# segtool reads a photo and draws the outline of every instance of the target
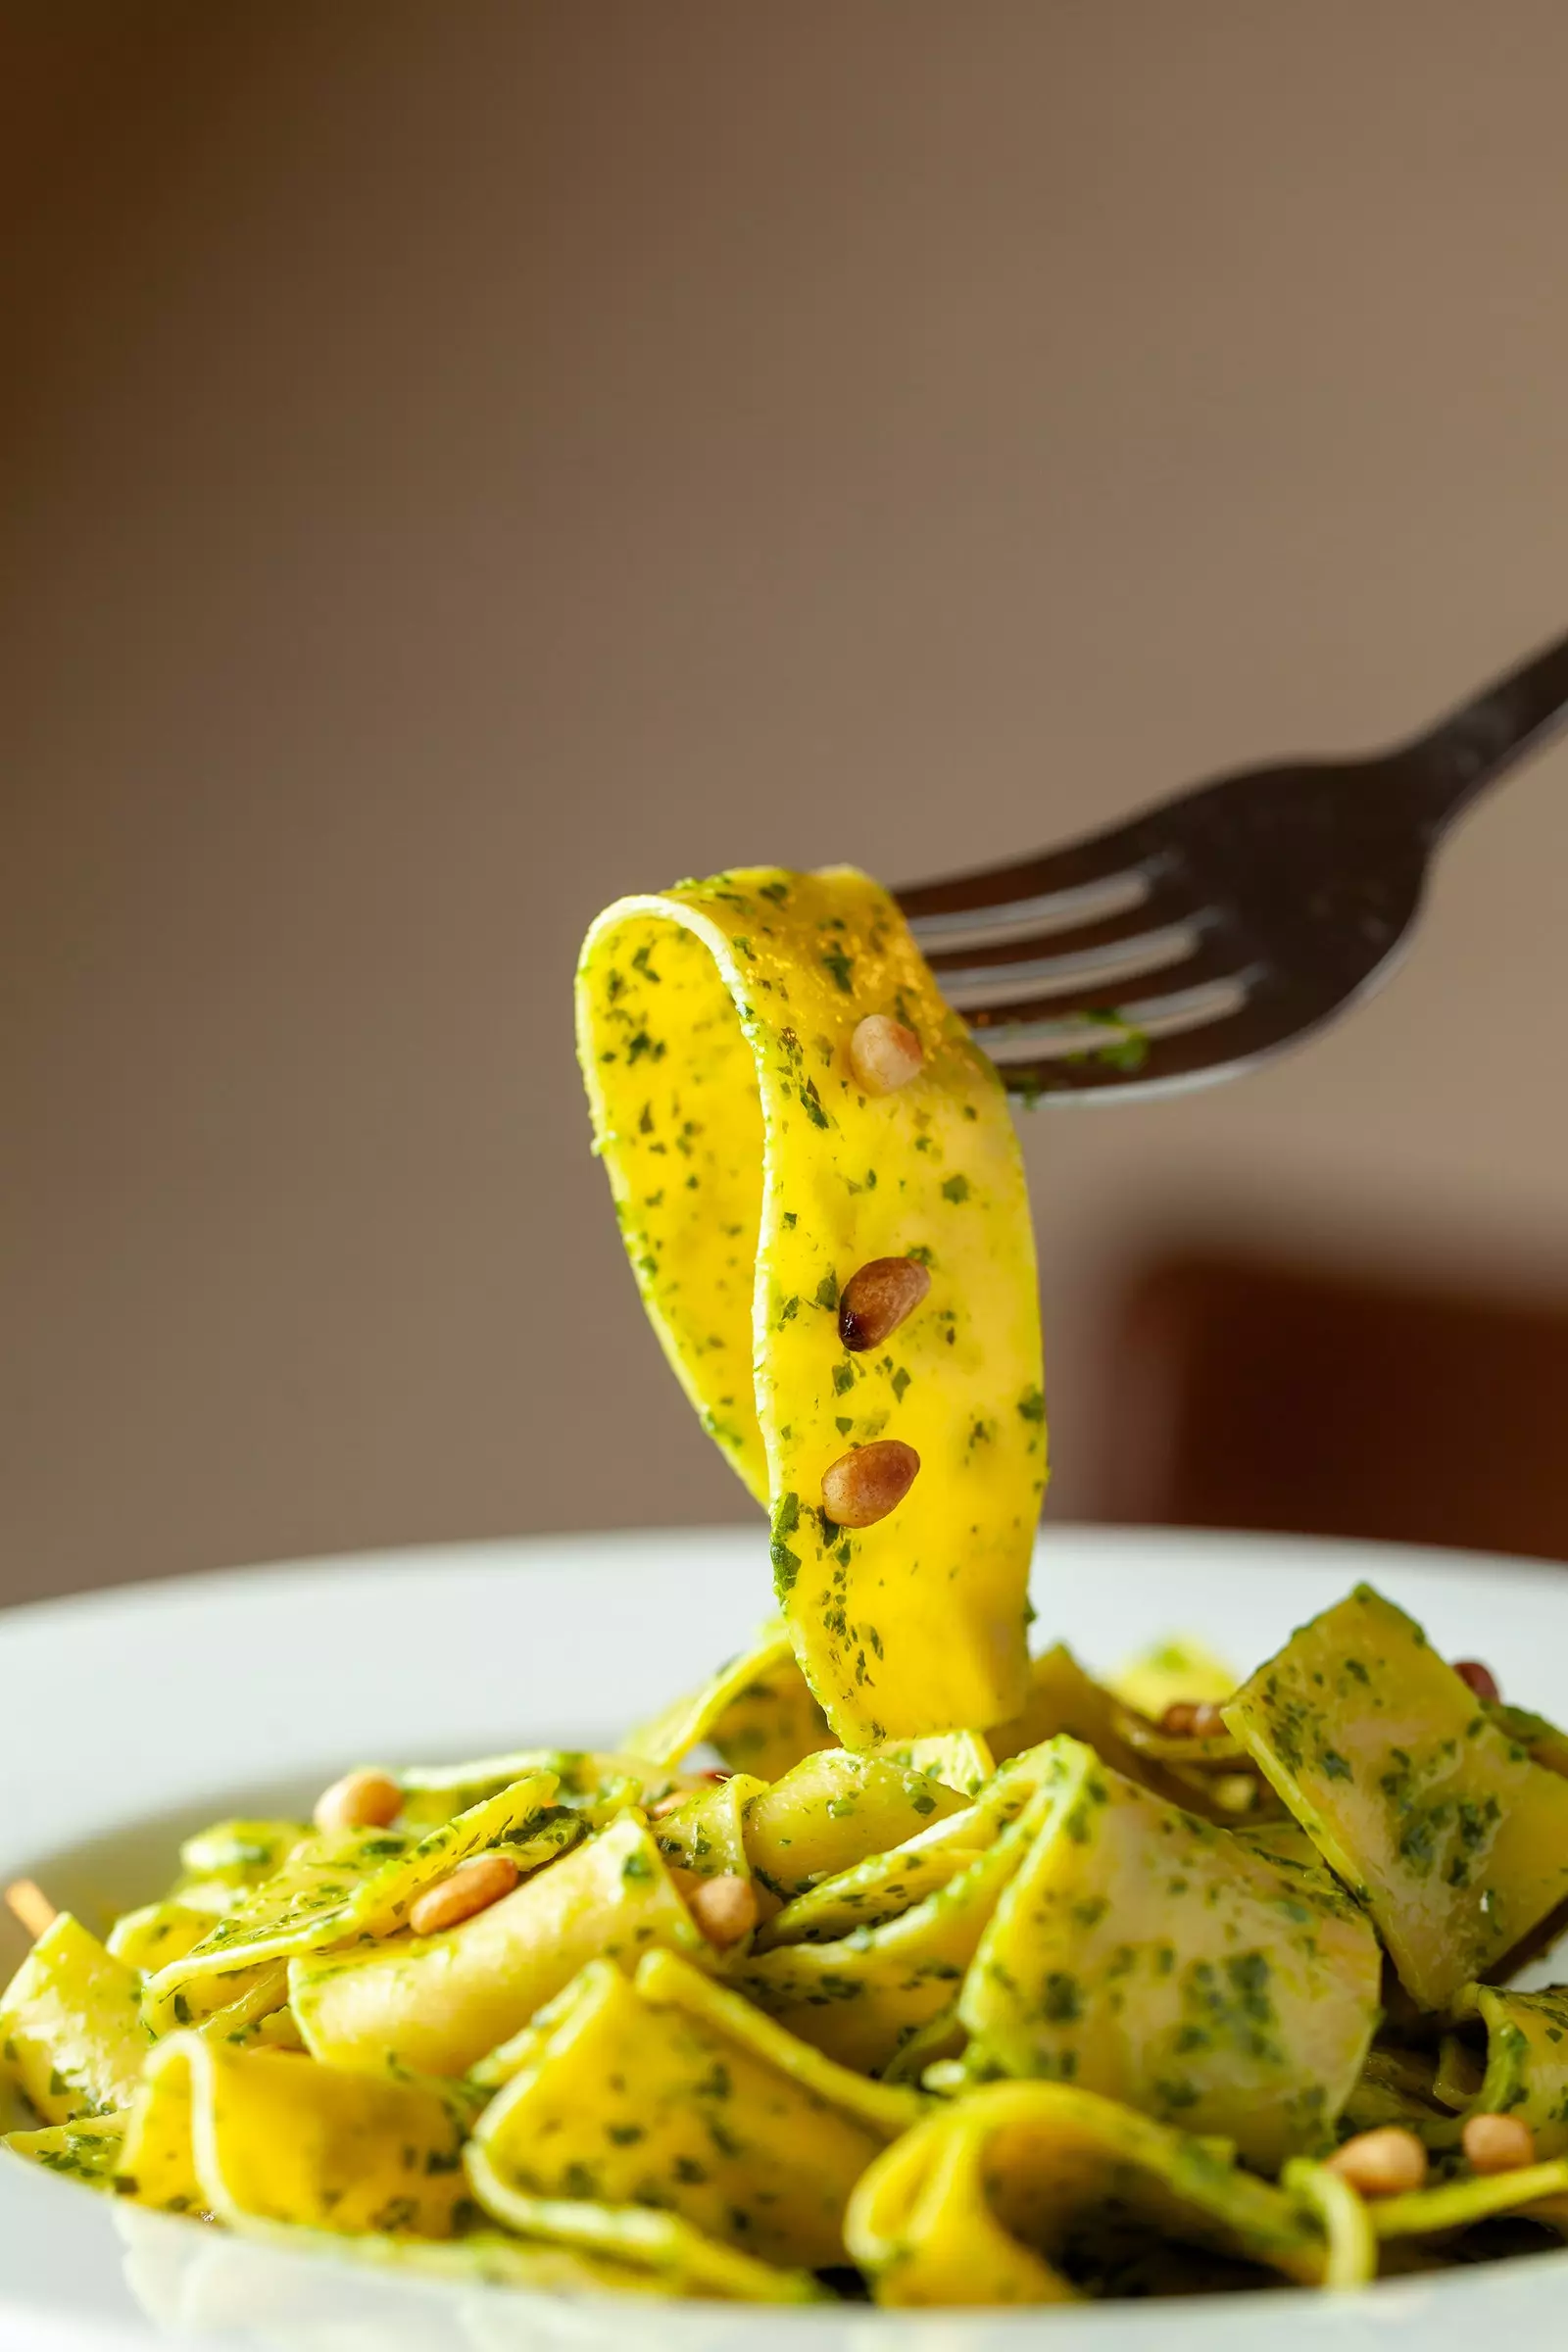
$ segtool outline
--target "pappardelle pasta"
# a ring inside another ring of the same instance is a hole
[[[592,927],[578,973],[578,1036],[596,1133],[626,1247],[657,1333],[706,1427],[767,1513],[775,1612],[747,1652],[600,1751],[530,1748],[434,1768],[357,1765],[302,1819],[223,1820],[185,1841],[171,1885],[99,1934],[28,1884],[10,1897],[37,1940],[0,1999],[0,2070],[27,2114],[11,2152],[115,2196],[230,2230],[497,2284],[779,2303],[868,2296],[887,2306],[1023,2305],[1267,2286],[1344,2288],[1568,2235],[1568,1987],[1513,1988],[1568,1906],[1568,1739],[1501,1698],[1483,1667],[1447,1664],[1396,1605],[1362,1586],[1243,1681],[1209,1653],[1168,1642],[1102,1682],[1059,1643],[1029,1653],[1027,1579],[1047,1460],[1032,1240],[1017,1146],[997,1077],[941,999],[891,900],[859,873],[759,869],[619,903]]]

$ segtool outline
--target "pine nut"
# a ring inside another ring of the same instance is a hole
[[[1403,2193],[1420,2188],[1427,2178],[1428,2160],[1425,2147],[1415,2133],[1400,2127],[1387,2126],[1364,2132],[1349,2139],[1327,2160],[1328,2167],[1364,2196],[1373,2197]]]
[[[866,1262],[850,1278],[841,1297],[838,1320],[839,1337],[846,1349],[858,1352],[880,1346],[923,1300],[930,1289],[930,1273],[916,1260],[906,1257],[883,1257]]]
[[[1464,1660],[1455,1663],[1453,1670],[1479,1699],[1495,1704],[1500,1698],[1500,1690],[1494,1676],[1485,1664],[1476,1660]]]
[[[457,1926],[510,1893],[519,1881],[516,1863],[509,1854],[489,1853],[476,1856],[459,1865],[449,1876],[425,1889],[410,1907],[409,1924],[414,1933],[420,1936],[439,1934]]]
[[[1463,2125],[1462,2137],[1463,2152],[1473,2172],[1479,2175],[1497,2174],[1527,2167],[1537,2161],[1534,2130],[1521,2118],[1494,2113],[1473,2115]]]
[[[1172,1701],[1165,1709],[1159,1721],[1159,1730],[1168,1737],[1206,1739],[1222,1736],[1225,1730],[1220,1707],[1212,1702]]]
[[[317,1829],[326,1836],[361,1828],[384,1828],[391,1823],[402,1809],[403,1797],[401,1788],[383,1772],[368,1769],[349,1773],[325,1790],[316,1804],[314,1818]]]
[[[893,1511],[906,1496],[921,1465],[914,1448],[897,1440],[877,1440],[840,1457],[822,1474],[822,1496],[825,1513],[837,1525],[858,1528],[873,1525]]]
[[[645,1807],[646,1818],[650,1821],[660,1820],[684,1805],[693,1792],[689,1789],[673,1789]]]
[[[687,1896],[688,1905],[701,1931],[710,1942],[722,1949],[739,1941],[757,1926],[759,1908],[756,1892],[750,1882],[737,1875],[725,1874],[702,1881]]]
[[[867,1094],[882,1095],[897,1091],[916,1076],[923,1065],[923,1050],[918,1036],[905,1024],[885,1014],[873,1014],[860,1021],[851,1037],[849,1049],[850,1060],[858,1081]]]
[[[42,1936],[58,1916],[56,1908],[38,1886],[30,1880],[21,1880],[6,1886],[4,1897],[5,1903],[19,1923],[34,1940]]]

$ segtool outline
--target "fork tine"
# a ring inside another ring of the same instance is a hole
[[[1200,935],[1197,925],[1179,924],[1137,933],[1128,938],[1073,947],[1059,953],[969,963],[941,970],[940,983],[946,1001],[972,1021],[986,1013],[993,1021],[1008,1017],[1010,1009],[1085,992],[1103,1001],[1120,980],[1135,981],[1188,958],[1198,947]]]
[[[1040,856],[896,891],[897,901],[924,943],[980,916],[980,927],[1006,917],[1057,928],[1051,904],[1077,899],[1086,906],[1096,893],[1123,890],[1142,892],[1159,858],[1159,846],[1147,817],[1139,817]]]
[[[1017,961],[1038,946],[1044,954],[1075,953],[1112,945],[1127,946],[1146,933],[1201,919],[1209,911],[1183,877],[1173,869],[1123,877],[1113,889],[1102,886],[1016,903],[975,915],[922,918],[910,926],[924,956],[946,983],[956,971]]]
[[[1225,1078],[1243,1064],[1265,1057],[1304,1034],[1280,1024],[1279,1009],[1258,972],[1238,974],[1229,993],[1218,983],[1193,993],[1187,1005],[1173,998],[1124,1005],[1128,1028],[1118,1036],[1109,1030],[1083,1026],[1083,1052],[1076,1054],[1031,1052],[1031,1041],[1023,1024],[1011,1042],[982,1038],[983,1050],[992,1053],[1008,1091],[1032,1100],[1108,1099],[1135,1092],[1141,1097],[1185,1091]],[[1149,1023],[1165,1016],[1182,1022],[1164,1035],[1149,1036]],[[1045,1024],[1037,1025],[1043,1043],[1051,1043]]]
[[[1036,1017],[1017,1018],[973,1034],[1000,1067],[1010,1068],[1052,1059],[1075,1066],[1085,1054],[1091,1059],[1119,1040],[1137,1039],[1146,1051],[1168,1037],[1193,1033],[1241,1010],[1250,1003],[1262,975],[1259,969],[1232,969],[1220,975],[1115,1005],[1092,1004],[1078,1012],[1060,1012],[1054,1005],[1036,1007]]]
[[[1262,964],[1229,927],[1176,926],[1134,943],[1144,952],[1132,959],[1113,948],[1003,968],[994,979],[982,971],[971,985],[955,988],[952,975],[944,975],[944,994],[989,1052],[993,1031],[1078,1016],[1126,1015],[1142,1027],[1173,1017],[1174,1007],[1197,990],[1245,980],[1250,987]]]
[[[911,926],[919,946],[945,987],[955,984],[956,975],[1027,960],[1114,947],[1132,954],[1143,937],[1175,926],[1200,925],[1213,918],[1213,910],[1189,879],[1172,866],[1136,880],[1136,890],[1121,890],[1112,898],[1100,894],[1061,894],[1054,899],[1016,903],[1021,911],[1015,915],[1010,908],[960,919],[953,917],[954,931],[931,931],[932,917]]]
[[[935,962],[944,956],[963,955],[993,947],[1014,949],[1027,939],[1051,936],[1131,916],[1146,920],[1152,890],[1150,877],[1136,868],[1098,883],[1001,903],[990,908],[953,910],[912,917],[909,928],[929,960]]]

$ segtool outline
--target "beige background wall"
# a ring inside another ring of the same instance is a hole
[[[858,858],[894,880],[1035,845],[1219,764],[1398,731],[1568,620],[1568,13],[1554,0],[864,0],[801,6],[274,0],[235,6],[0,5],[0,1598],[298,1549],[740,1511],[643,1330],[587,1144],[568,1036],[567,978],[584,921],[611,895],[728,861]],[[1419,956],[1380,1002],[1311,1053],[1244,1087],[1144,1111],[1042,1112],[1026,1131],[1040,1212],[1061,1510],[1093,1501],[1098,1317],[1119,1267],[1163,1233],[1257,1231],[1418,1266],[1458,1260],[1523,1286],[1567,1278],[1568,764],[1559,753],[1482,811],[1449,858]]]

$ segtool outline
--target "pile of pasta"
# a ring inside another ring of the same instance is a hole
[[[1364,1587],[1298,1634],[1197,1731],[1162,1729],[1170,1690],[1214,1693],[1230,1680],[1203,1658],[1165,1657],[1102,1688],[1059,1645],[1034,1659],[1023,1713],[1005,1725],[853,1750],[836,1743],[782,1627],[612,1753],[530,1752],[396,1775],[393,1819],[325,1831],[304,1821],[223,1821],[188,1840],[170,1893],[97,1936],[69,1913],[53,1920],[0,2001],[0,2053],[40,2126],[10,2135],[14,2153],[148,2206],[432,2271],[518,2284],[775,2302],[867,2293],[889,2305],[1043,2303],[1288,2282],[1334,2287],[1568,2233],[1568,1989],[1509,1992],[1506,1978],[1568,1894],[1568,1744],[1545,1724],[1478,1695],[1397,1608]],[[511,1890],[441,1932],[409,1932],[421,1898],[502,1858]],[[1379,2195],[1343,2155],[1392,2132],[1420,2151],[1422,2182]],[[1494,2173],[1467,2160],[1467,2121],[1500,2116],[1528,2137],[1527,2158]]]
[[[1568,1740],[1441,1658],[1406,1615],[1365,1587],[1300,1631],[1248,1682],[1181,1647],[1102,1686],[1060,1645],[1030,1658],[1028,1581],[1047,1458],[1034,1256],[1020,1152],[997,1073],[948,1007],[892,901],[862,874],[760,868],[618,903],[592,927],[578,973],[578,1049],[626,1252],[663,1348],[713,1441],[766,1513],[776,1615],[748,1653],[608,1752],[521,1751],[439,1770],[359,1768],[302,1820],[222,1821],[187,1840],[170,1892],[96,1934],[26,1887],[13,1904],[41,1933],[0,2002],[0,2066],[33,2115],[9,2149],[139,2205],[462,2279],[768,2303],[868,2295],[889,2306],[1036,2304],[1266,2284],[1340,2287],[1568,2234],[1568,1988],[1509,1989],[1568,1903]]]

